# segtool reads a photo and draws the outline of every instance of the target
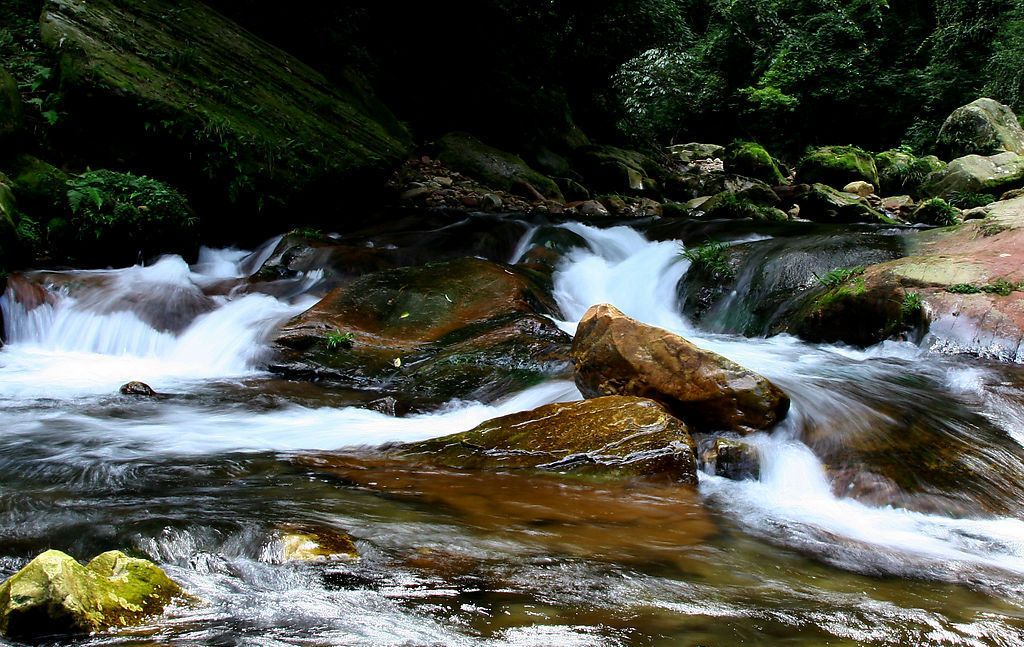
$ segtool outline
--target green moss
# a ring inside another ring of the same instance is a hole
[[[901,150],[890,150],[878,154],[874,157],[879,177],[880,190],[884,191],[886,195],[903,194],[908,194],[916,197],[920,196],[921,188],[928,176],[933,172],[943,169],[946,165],[933,156],[923,157],[918,157],[907,151]]]
[[[914,212],[913,217],[914,221],[916,222],[941,226],[950,226],[959,223],[959,210],[951,205],[942,198],[932,198],[921,203]]]
[[[705,202],[700,208],[708,218],[717,219],[749,219],[766,222],[782,222],[787,220],[788,216],[779,209],[756,203],[745,197],[729,191],[723,191]]]
[[[852,146],[834,146],[811,150],[799,163],[797,177],[801,183],[821,183],[840,189],[850,182],[865,181],[878,188],[879,184],[878,171],[873,157],[862,149]]]
[[[524,185],[528,185],[545,197],[562,201],[562,194],[554,181],[529,167],[524,160],[515,155],[489,146],[468,134],[460,133],[449,133],[439,140],[438,159],[451,168],[466,174],[493,188],[523,194],[527,197],[532,197]]]
[[[745,141],[736,141],[727,148],[723,161],[726,171],[761,180],[771,185],[775,186],[783,184],[785,180],[776,162],[764,147],[757,143]]]

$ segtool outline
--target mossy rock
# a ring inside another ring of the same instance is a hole
[[[736,141],[726,149],[723,160],[725,172],[748,176],[760,180],[774,186],[784,184],[786,180],[776,162],[764,147],[754,142],[742,141]]]
[[[897,150],[889,150],[875,155],[876,166],[878,170],[881,195],[901,195],[905,194],[917,197],[921,196],[921,188],[930,175],[945,168],[946,164],[934,156],[918,157],[906,152]]]
[[[952,160],[944,169],[936,171],[929,175],[921,190],[923,195],[935,197],[951,198],[958,194],[989,194],[998,195],[1006,191],[1024,186],[1024,156],[1011,152],[1005,152],[989,156],[970,155]]]
[[[20,155],[4,167],[13,181],[13,189],[21,209],[42,223],[54,218],[65,218],[69,215],[67,201],[67,185],[70,177],[67,173],[44,161],[29,155]]]
[[[549,404],[536,409],[492,419],[469,431],[400,447],[396,453],[437,465],[459,469],[517,470],[532,469],[584,475],[666,477],[675,482],[697,485],[695,444],[686,425],[669,414],[661,404],[649,399],[627,396],[607,396],[577,402]]]
[[[914,211],[912,217],[913,222],[939,226],[949,226],[957,224],[961,220],[960,211],[941,198],[932,198],[921,203]]]
[[[854,181],[865,181],[877,187],[879,183],[878,171],[874,159],[870,153],[853,146],[831,146],[812,150],[800,161],[797,171],[798,182],[811,184],[818,183],[825,184],[835,188],[841,188]]]
[[[1009,151],[1024,155],[1024,131],[1017,117],[1010,108],[990,98],[981,98],[955,110],[946,120],[939,131],[937,143],[942,153],[954,158],[970,155],[990,156]]]
[[[570,339],[545,316],[558,313],[542,273],[474,258],[463,258],[373,273],[357,279],[345,288],[333,291],[311,309],[288,322],[274,339],[280,353],[270,367],[276,372],[300,378],[326,379],[355,388],[385,389],[414,406],[432,407],[455,397],[487,400],[514,391],[566,370]],[[351,344],[344,348],[333,348],[326,342],[330,333],[351,334]]]
[[[68,555],[57,550],[47,550],[0,585],[0,633],[16,639],[41,637],[56,634],[88,634],[112,628],[141,624],[147,617],[160,613],[172,600],[188,597],[178,584],[173,581],[158,567],[147,560],[132,558],[119,551],[111,551],[101,554],[84,566]]]
[[[313,204],[321,213],[326,205],[344,206],[338,195],[346,188],[364,189],[367,181],[382,181],[408,153],[411,137],[387,109],[369,93],[365,81],[353,72],[333,84],[309,66],[255,36],[197,0],[152,0],[142,3],[119,0],[49,0],[44,3],[41,21],[43,41],[59,59],[62,99],[68,116],[62,127],[75,134],[74,143],[96,160],[123,163],[170,179],[218,204],[233,204],[236,217],[252,228],[254,212]]]
[[[605,145],[592,145],[578,149],[575,153],[575,165],[582,174],[587,184],[599,193],[622,194],[648,194],[658,192],[664,179],[664,169],[648,155],[636,151]]]
[[[11,269],[10,265],[18,253],[21,247],[17,233],[18,214],[13,193],[8,185],[2,181],[7,179],[0,174],[0,271]]]
[[[751,199],[738,194],[727,191],[723,191],[707,200],[700,205],[699,210],[704,213],[706,217],[713,219],[751,219],[764,222],[782,222],[788,220],[787,214],[779,209],[759,203]]]
[[[838,223],[863,223],[896,224],[896,222],[874,208],[862,197],[837,190],[827,185],[818,183],[811,186],[810,190],[796,198],[801,217],[815,222]]]
[[[0,142],[8,140],[19,133],[23,126],[23,112],[20,93],[15,79],[5,70],[0,67]]]
[[[286,562],[318,562],[344,560],[345,561],[359,560],[359,552],[351,537],[346,533],[321,524],[287,524],[280,529],[279,538],[281,543],[282,559]]]
[[[553,180],[529,167],[525,161],[516,155],[489,146],[472,136],[464,133],[448,133],[438,141],[438,159],[446,165],[475,179],[491,188],[516,193],[528,198],[535,197],[531,188],[545,198],[564,201],[560,190]]]

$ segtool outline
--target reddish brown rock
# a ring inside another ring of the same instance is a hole
[[[789,399],[780,389],[766,379],[717,354],[700,349],[678,335],[631,319],[610,305],[604,304],[591,307],[581,321],[572,347],[576,384],[586,397],[618,394],[651,398],[663,403],[676,415],[700,428],[714,430],[731,429],[743,432],[770,428],[783,418],[789,406]]]

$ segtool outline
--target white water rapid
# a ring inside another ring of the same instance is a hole
[[[307,291],[319,278],[314,272],[285,298],[254,292],[246,281],[272,253],[276,239],[251,254],[237,250],[205,250],[191,268],[179,257],[165,257],[151,266],[116,270],[37,273],[30,283],[13,283],[0,301],[7,343],[0,351],[0,403],[7,454],[0,467],[17,468],[26,480],[52,462],[63,480],[89,490],[104,482],[157,498],[137,482],[146,464],[173,482],[181,463],[199,464],[199,474],[267,469],[254,457],[418,440],[470,429],[487,418],[581,397],[573,384],[561,380],[540,384],[496,403],[452,402],[434,413],[395,417],[357,406],[336,406],[287,395],[291,387],[263,371],[272,330],[317,301]],[[773,380],[793,398],[790,414],[774,431],[749,437],[760,450],[761,474],[757,480],[737,481],[701,474],[700,497],[734,529],[772,546],[781,561],[805,555],[852,573],[917,578],[1006,595],[1012,607],[1007,616],[1024,613],[1024,521],[1009,512],[972,509],[960,514],[918,511],[838,497],[806,430],[870,432],[873,424],[905,415],[899,405],[936,390],[936,398],[962,402],[1018,448],[1024,437],[1024,406],[1000,393],[999,376],[984,367],[966,367],[909,343],[888,342],[866,350],[805,343],[787,335],[758,339],[704,333],[682,317],[677,285],[689,268],[677,241],[651,242],[631,227],[598,228],[570,222],[562,226],[588,243],[566,255],[554,275],[554,295],[566,320],[556,323],[569,334],[590,305],[609,302],[633,318],[676,332]],[[527,612],[551,620],[547,625],[498,631],[485,642],[467,639],[469,620],[451,630],[426,613],[402,608],[420,596],[443,607],[454,594],[446,575],[417,581],[404,569],[382,588],[359,582],[332,589],[302,570],[280,574],[243,546],[255,520],[229,531],[184,520],[153,534],[142,519],[130,531],[140,547],[221,606],[211,616],[260,631],[296,617],[323,630],[315,644],[629,644],[628,632],[595,634],[592,626],[557,615],[556,605],[580,606],[576,582],[589,577],[591,601],[608,592],[610,609],[633,597],[647,614],[653,608],[691,616],[737,616],[801,627],[816,623],[813,614],[778,615],[768,603],[638,572],[622,579],[603,567],[589,570],[577,562],[556,565],[525,550],[523,571],[508,576],[542,600],[546,585],[559,591],[548,607],[526,605]],[[916,623],[934,634],[907,633],[909,643],[931,634],[937,644],[1012,644],[1015,631],[997,622],[947,620],[941,611],[887,606],[852,590],[828,593],[829,635],[886,643],[869,629],[872,623]],[[331,507],[333,516],[376,542],[368,560],[399,541],[425,542],[490,560],[514,548],[515,539],[466,539],[447,524],[431,525],[416,512],[385,513],[359,499],[367,516]],[[59,521],[32,521],[31,510],[13,505],[6,527],[42,543]],[[771,579],[762,590],[765,596],[819,602],[813,583]],[[116,391],[129,380],[146,381],[162,398],[125,404]],[[305,625],[264,644],[303,644]],[[519,259],[537,228],[531,226],[512,256]],[[184,641],[198,644],[224,636],[197,632]],[[204,620],[199,611],[175,621],[186,625]],[[88,508],[88,495],[73,491],[67,496]],[[326,506],[333,494],[313,489],[317,501]],[[484,613],[465,602],[458,613]],[[951,430],[981,434],[970,424]],[[303,487],[322,487],[311,475]],[[151,505],[141,497],[132,506]]]

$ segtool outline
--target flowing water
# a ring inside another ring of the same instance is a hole
[[[694,645],[774,644],[1019,645],[1024,637],[1024,371],[931,352],[923,345],[889,342],[866,350],[807,344],[784,334],[766,339],[703,331],[686,319],[678,285],[689,268],[676,240],[649,240],[635,228],[560,224],[583,242],[563,258],[554,276],[554,291],[569,333],[588,306],[604,301],[645,322],[668,328],[771,378],[792,396],[792,411],[772,433],[752,436],[763,461],[759,480],[735,481],[702,474],[699,492],[634,483],[596,485],[521,474],[422,473],[375,459],[372,447],[463,431],[490,417],[581,397],[570,382],[550,381],[494,403],[450,402],[438,411],[395,418],[362,406],[372,395],[276,378],[262,371],[274,327],[313,304],[322,273],[312,270],[270,290],[246,280],[272,254],[276,239],[254,252],[204,250],[195,266],[171,256],[149,266],[105,271],[41,272],[14,279],[0,303],[8,343],[0,351],[0,577],[9,575],[46,547],[84,558],[117,547],[155,560],[206,604],[173,608],[148,626],[81,639],[89,645]],[[299,522],[348,531],[362,552],[360,561],[327,564],[283,563],[278,528]],[[128,380],[143,380],[162,394],[154,399],[131,399],[116,392]],[[521,257],[537,227],[520,226],[526,235],[498,260]],[[735,244],[777,245],[777,238],[746,233]],[[741,303],[749,283],[739,282],[732,299]],[[331,464],[340,449],[348,462]]]

